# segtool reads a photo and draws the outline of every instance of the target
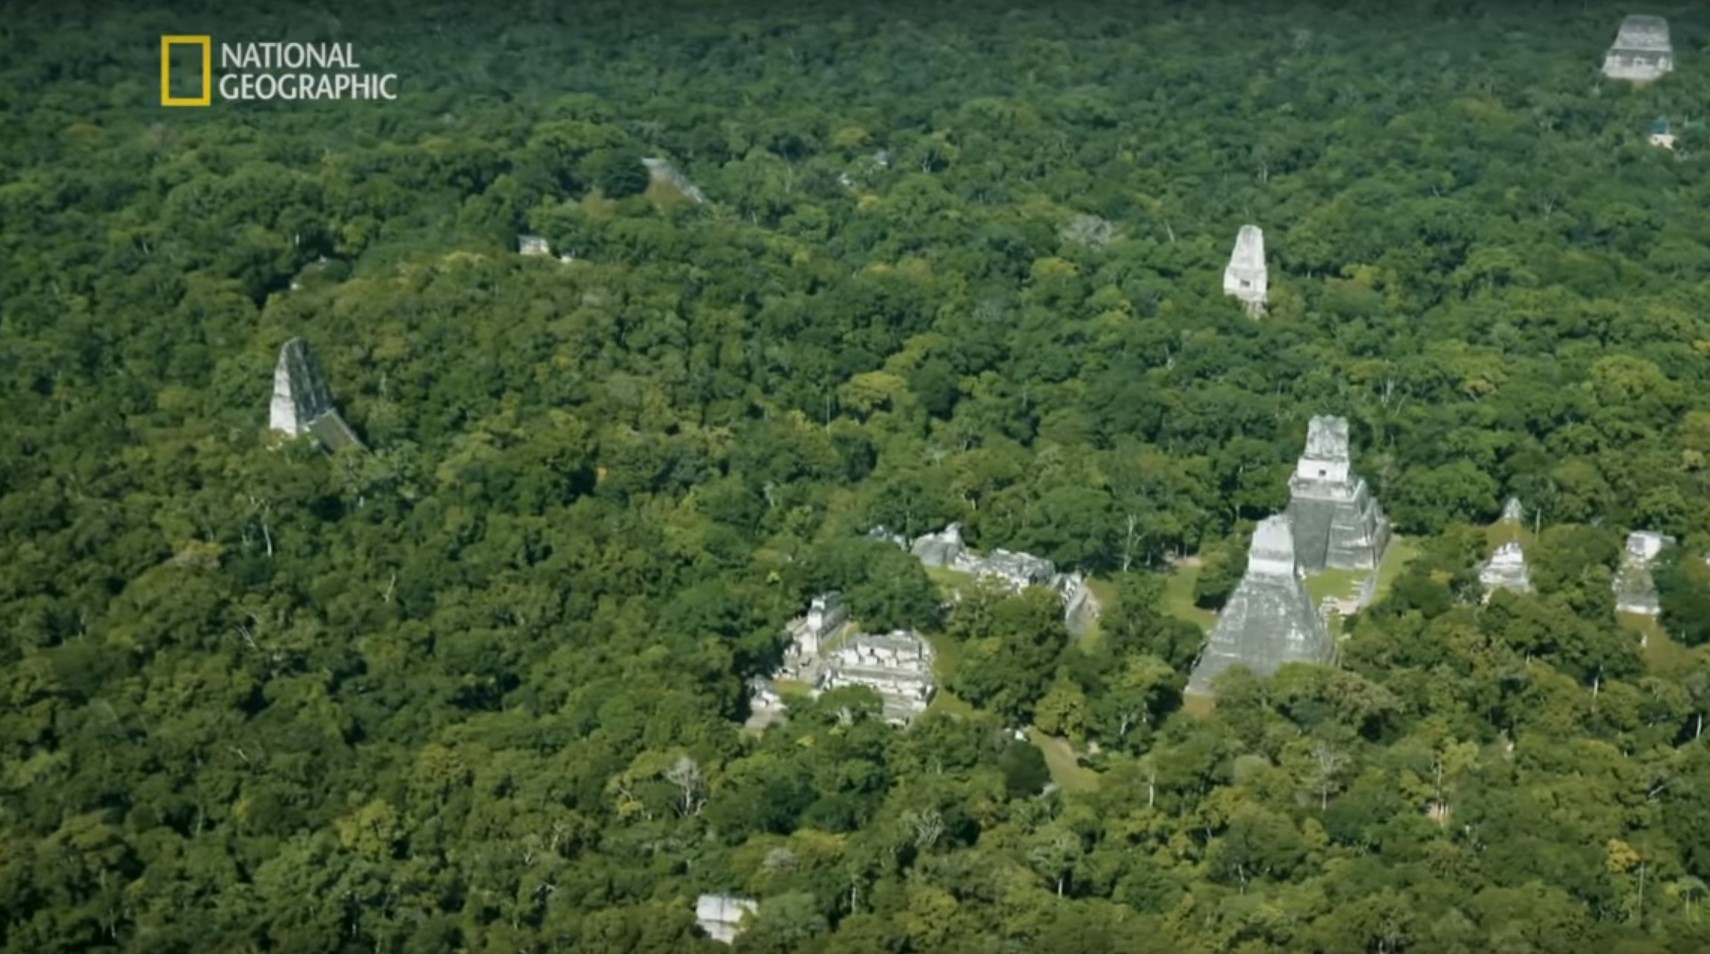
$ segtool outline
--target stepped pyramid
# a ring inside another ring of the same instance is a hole
[[[1489,560],[1481,567],[1479,575],[1480,583],[1485,589],[1484,602],[1488,603],[1493,593],[1499,588],[1522,593],[1532,593],[1532,586],[1521,543],[1517,541],[1510,541],[1499,546]]]
[[[1247,571],[1218,618],[1185,689],[1188,694],[1210,695],[1212,681],[1229,667],[1241,665],[1261,676],[1268,676],[1288,662],[1333,664],[1337,648],[1324,622],[1314,608],[1296,565],[1294,540],[1289,517],[1277,514],[1259,523],[1252,542]]]
[[[1291,500],[1288,508],[1297,547],[1297,558],[1304,571],[1315,572],[1325,569],[1376,569],[1389,539],[1389,523],[1371,494],[1364,479],[1351,472],[1347,419],[1338,417],[1315,416],[1310,420],[1306,448],[1290,481]]]
[[[1640,82],[1649,82],[1659,79],[1673,70],[1672,49],[1669,26],[1664,18],[1646,15],[1633,15],[1625,18],[1619,26],[1617,38],[1607,52],[1603,67],[1603,74],[1608,78]]]
[[[1243,225],[1238,232],[1237,240],[1224,274],[1223,283],[1224,294],[1234,296],[1242,302],[1249,315],[1257,317],[1263,313],[1268,295],[1268,272],[1265,260],[1263,231],[1256,225]]]
[[[306,343],[301,338],[292,338],[282,346],[274,377],[274,389],[270,406],[270,428],[292,438],[310,434],[332,451],[353,444],[361,446],[355,434],[342,419],[333,403],[331,393],[323,372]]]
[[[1623,560],[1613,584],[1618,611],[1656,617],[1660,613],[1660,604],[1652,572],[1653,565],[1664,549],[1677,543],[1676,538],[1650,531],[1634,531],[1627,538]]]

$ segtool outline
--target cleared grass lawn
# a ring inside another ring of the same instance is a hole
[[[940,688],[936,693],[928,706],[928,711],[939,712],[962,718],[972,717],[978,710],[973,706],[947,690]]]
[[[1193,592],[1200,570],[1199,566],[1180,566],[1166,580],[1164,596],[1164,608],[1167,615],[1193,623],[1203,629],[1209,629],[1215,622],[1217,614],[1194,605]]]
[[[1072,747],[1067,740],[1046,734],[1032,727],[1029,731],[1030,740],[1043,754],[1053,781],[1065,792],[1071,793],[1095,791],[1099,786],[1101,781],[1098,773],[1079,764]]]
[[[1405,568],[1419,553],[1419,546],[1409,538],[1393,535],[1378,569],[1378,579],[1374,595],[1374,603],[1385,598],[1396,580]]]
[[[1327,597],[1335,597],[1341,599],[1351,599],[1357,597],[1361,585],[1372,571],[1366,570],[1328,569],[1307,578],[1306,584],[1309,595],[1315,607]]]
[[[1311,576],[1307,582],[1308,591],[1315,605],[1327,597],[1348,598],[1356,597],[1361,586],[1372,571],[1358,570],[1330,569]],[[1398,536],[1392,538],[1376,571],[1377,578],[1372,602],[1382,599],[1407,564],[1418,555],[1418,547],[1410,540]]]

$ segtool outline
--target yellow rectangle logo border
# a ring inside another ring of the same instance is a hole
[[[161,106],[178,107],[210,106],[211,102],[212,85],[211,78],[211,35],[161,35]],[[170,74],[171,70],[170,51],[173,45],[189,45],[200,46],[202,51],[202,90],[199,98],[183,97],[173,97],[171,93]]]

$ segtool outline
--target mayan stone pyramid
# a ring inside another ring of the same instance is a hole
[[[1337,648],[1322,618],[1316,612],[1296,565],[1294,540],[1288,516],[1277,515],[1260,522],[1252,542],[1247,571],[1227,603],[1211,633],[1186,689],[1189,694],[1210,695],[1213,680],[1230,667],[1240,665],[1259,675],[1268,676],[1288,662],[1333,664]]]
[[[1321,416],[1311,418],[1305,450],[1290,481],[1291,500],[1288,509],[1296,544],[1298,563],[1310,574],[1326,569],[1376,569],[1390,536],[1389,523],[1367,487],[1366,481],[1351,470],[1347,419]]]

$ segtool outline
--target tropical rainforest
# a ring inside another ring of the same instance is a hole
[[[1640,87],[1598,73],[1626,7],[1589,2],[792,4],[672,2],[111,5],[67,0],[14,5],[0,24],[0,950],[25,954],[664,952],[1224,954],[1655,954],[1710,950],[1710,649],[1710,133],[1710,22],[1699,5],[1669,3],[1676,71]],[[1209,710],[1185,705],[1181,689],[1258,520],[1282,508],[1309,417],[1348,418],[1356,463],[1414,555],[1343,628],[1340,664],[1230,673]],[[792,698],[785,722],[747,731],[750,679],[771,672],[810,597],[835,587],[868,627],[917,628],[938,646],[939,699],[905,730],[886,724],[866,688]],[[351,43],[364,69],[398,74],[396,100],[160,105],[159,37]],[[870,528],[915,536],[956,521],[978,548],[1027,551],[1089,574],[1108,597],[1094,632],[1071,637],[1052,593],[956,593]],[[291,337],[308,342],[361,445],[333,452],[267,432],[273,362]],[[1611,592],[1626,533],[1644,528],[1678,539],[1657,568],[1661,618],[1623,618]],[[1482,594],[1476,569],[1507,498],[1522,500],[1535,592]],[[1238,227],[1251,222],[1268,238],[1270,307],[1250,318],[1219,283]],[[703,893],[756,900],[730,949],[695,925]],[[669,160],[707,199],[651,178],[642,157]],[[519,255],[520,235],[545,237],[552,255]],[[1677,137],[1672,150],[1647,141],[1659,118]]]

